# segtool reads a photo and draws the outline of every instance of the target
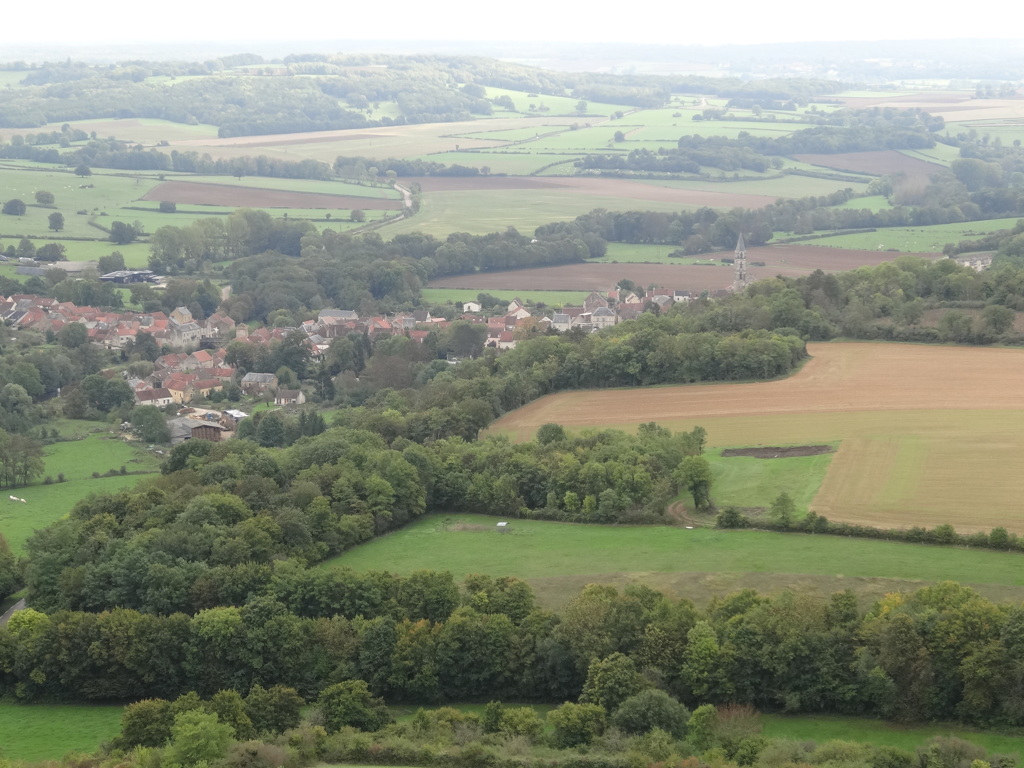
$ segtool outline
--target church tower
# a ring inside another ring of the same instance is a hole
[[[737,292],[742,291],[749,283],[747,272],[747,259],[745,243],[742,233],[739,233],[736,247],[734,260],[735,276],[733,286],[733,290]]]

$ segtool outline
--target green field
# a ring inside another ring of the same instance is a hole
[[[44,527],[66,515],[79,500],[92,494],[113,492],[134,485],[142,478],[138,475],[92,478],[93,471],[103,474],[112,469],[116,471],[123,465],[130,472],[155,472],[158,468],[158,458],[135,445],[99,434],[89,434],[82,439],[56,443],[44,448],[45,475],[56,481],[59,473],[65,474],[66,482],[47,485],[40,479],[36,484],[11,490],[9,494],[26,500],[25,505],[0,496],[0,531],[16,552],[22,551],[25,542],[34,530]],[[59,427],[63,434],[71,435],[63,426],[63,421]],[[93,429],[96,422],[81,422]]]
[[[69,753],[93,753],[102,744],[118,734],[123,707],[116,705],[21,704],[0,702],[0,749],[3,758],[10,760],[37,761],[58,759]]]
[[[823,454],[814,456],[765,459],[742,456],[721,457],[721,449],[706,454],[714,474],[714,496],[716,504],[721,507],[734,506],[743,508],[766,507],[781,493],[789,493],[799,512],[806,512],[820,487],[834,454]],[[692,501],[688,494],[683,499],[688,502]]]
[[[954,243],[962,239],[969,239],[1002,229],[1010,229],[1016,224],[1017,218],[1001,219],[917,227],[898,227],[879,229],[875,231],[826,237],[803,243],[812,245],[861,250],[895,250],[905,253],[917,253],[940,252],[945,244]]]
[[[838,208],[879,211],[893,207],[887,197],[880,195],[874,195],[872,196],[853,198],[845,202],[833,207]]]
[[[804,716],[762,715],[763,736],[774,739],[812,740],[819,743],[831,740],[845,740],[892,746],[912,751],[935,736],[952,736],[972,742],[992,752],[1019,756],[1021,749],[1020,735],[968,730],[962,726],[937,724],[918,726],[902,726],[875,719],[838,716]]]
[[[385,227],[380,232],[386,239],[398,234],[421,232],[443,238],[453,232],[467,232],[471,234],[484,234],[504,230],[509,226],[514,226],[522,232],[532,232],[540,225],[552,222],[569,220],[597,208],[620,210],[637,207],[637,203],[624,198],[582,194],[576,188],[552,188],[546,189],[471,191],[455,191],[435,192],[424,196],[421,210],[413,217]],[[677,211],[687,206],[669,202],[643,201],[642,209],[669,212]]]
[[[518,298],[525,302],[542,303],[550,306],[581,305],[588,294],[587,292],[569,291],[535,291],[489,290],[485,293],[510,303],[513,299]],[[433,303],[437,304],[475,301],[477,297],[482,291],[469,289],[426,288],[421,290],[421,298],[424,303]]]
[[[789,588],[820,594],[847,588],[874,599],[886,592],[949,579],[973,585],[995,599],[1024,597],[1024,556],[1013,553],[953,548],[938,549],[923,545],[811,535],[656,526],[602,526],[513,519],[510,533],[496,534],[496,518],[470,515],[432,515],[325,562],[324,567],[346,566],[361,571],[385,568],[401,574],[421,569],[450,570],[458,580],[472,573],[485,572],[493,576],[515,576],[529,580],[543,603],[557,608],[589,581],[623,585],[637,580],[700,603],[747,585],[766,592]]]

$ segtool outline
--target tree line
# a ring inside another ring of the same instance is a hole
[[[362,681],[369,692],[392,702],[436,702],[499,699],[525,701],[577,701],[613,713],[631,696],[658,689],[688,707],[744,703],[766,711],[839,713],[878,716],[902,721],[955,720],[982,725],[1020,725],[1024,717],[1016,702],[1022,650],[1017,638],[1024,615],[1019,606],[995,604],[970,589],[948,581],[910,593],[888,595],[864,612],[849,591],[824,602],[787,593],[771,598],[747,589],[713,601],[705,610],[639,585],[624,589],[589,584],[557,614],[537,608],[528,586],[516,580],[475,576],[456,589],[450,575],[422,573],[409,576],[381,614],[347,616],[335,605],[330,615],[307,619],[274,596],[241,592],[236,605],[210,608],[192,615],[143,613],[121,608],[99,613],[22,611],[0,634],[0,687],[25,699],[118,700],[157,696],[172,699],[191,690],[208,697],[223,689],[246,693],[254,687],[288,686],[309,697],[338,682]],[[287,592],[289,567],[281,564],[275,586]],[[57,648],[81,648],[79,653],[58,653]],[[353,590],[348,599],[373,593]]]

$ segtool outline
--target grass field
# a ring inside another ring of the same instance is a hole
[[[923,545],[811,535],[656,526],[645,527],[584,525],[513,519],[510,533],[496,534],[494,517],[467,515],[432,515],[325,562],[322,567],[346,566],[363,572],[382,568],[402,574],[421,569],[449,570],[459,579],[477,572],[527,579],[545,606],[558,608],[587,583],[596,582],[620,585],[637,582],[704,604],[712,597],[750,586],[767,593],[788,589],[822,595],[850,587],[870,601],[892,590],[917,588],[928,582],[950,579],[973,585],[995,599],[1020,599],[1024,594],[1024,556],[1015,553],[947,548],[941,550]]]
[[[799,511],[807,512],[823,481],[834,454],[824,454],[813,456],[766,459],[743,456],[721,457],[721,449],[707,453],[714,474],[715,502],[720,506],[735,506],[743,508],[766,507],[781,493],[788,493]],[[688,502],[693,502],[688,494],[683,499]]]
[[[1001,219],[917,227],[898,227],[881,229],[871,232],[826,237],[807,242],[811,244],[830,247],[868,250],[872,249],[887,250],[893,249],[907,253],[924,253],[941,251],[944,245],[1002,229],[1010,229],[1015,225],[1017,218]]]
[[[112,469],[116,471],[123,465],[130,472],[155,472],[158,468],[158,458],[139,448],[116,439],[108,439],[105,435],[89,434],[82,439],[52,444],[44,449],[45,475],[56,480],[59,473],[65,474],[66,482],[47,485],[40,481],[36,484],[15,489],[10,493],[26,500],[25,504],[10,501],[0,495],[0,531],[7,539],[14,551],[21,552],[25,542],[34,530],[45,527],[68,513],[77,501],[92,494],[113,492],[136,484],[142,477],[134,475],[92,478],[93,471],[103,474]],[[58,427],[64,435],[71,435],[63,426],[75,422],[59,422]],[[81,422],[93,428],[97,425],[93,422]]]
[[[840,443],[810,508],[833,519],[885,527],[952,525],[960,531],[987,531],[999,525],[1024,534],[1024,513],[1018,501],[1024,493],[1024,478],[1007,469],[1007,459],[1024,451],[1024,392],[1017,384],[1024,376],[1024,351],[1013,349],[839,343],[808,345],[813,358],[793,377],[770,382],[653,388],[644,390],[594,390],[559,394],[540,399],[498,420],[489,429],[522,439],[542,424],[554,421],[573,428],[606,427],[634,429],[636,424],[652,420],[674,429],[707,428],[709,447]]]
[[[468,232],[472,234],[483,234],[504,230],[509,226],[515,226],[522,232],[531,232],[543,224],[571,219],[597,208],[619,210],[641,206],[645,210],[672,212],[684,207],[677,203],[645,200],[640,203],[610,196],[581,194],[577,188],[560,188],[495,190],[482,193],[478,191],[456,191],[434,192],[425,195],[421,209],[414,217],[386,227],[380,232],[384,238],[417,231],[435,235],[442,238],[453,232]]]
[[[119,733],[123,707],[115,705],[79,705],[43,704],[29,705],[0,702],[0,747],[4,759],[29,761],[56,760],[71,752],[92,753],[104,742],[108,741]]]
[[[1018,734],[975,731],[956,725],[933,724],[918,726],[901,726],[874,719],[838,716],[800,716],[762,715],[763,735],[769,738],[780,738],[798,740],[813,740],[819,743],[830,740],[845,740],[892,746],[912,751],[935,736],[952,736],[972,742],[991,752],[1019,756],[1021,751],[1021,740]]]

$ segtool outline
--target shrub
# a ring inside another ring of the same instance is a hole
[[[612,724],[628,734],[642,734],[657,728],[678,739],[683,737],[690,712],[680,703],[664,691],[651,689],[643,691],[623,701],[612,717]]]

